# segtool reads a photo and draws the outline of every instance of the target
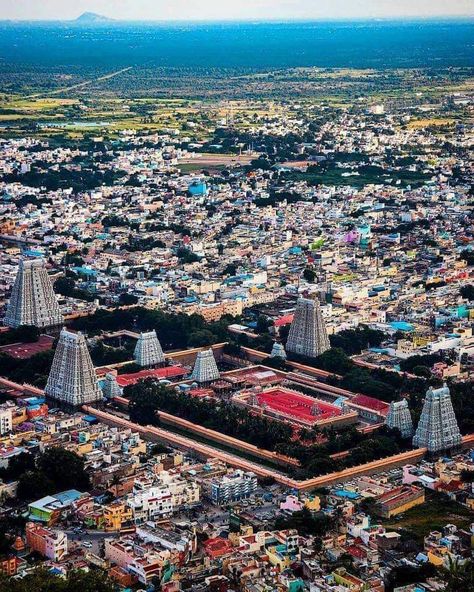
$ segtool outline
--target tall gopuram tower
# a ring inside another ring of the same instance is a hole
[[[308,357],[316,357],[330,349],[330,345],[326,330],[325,324],[321,312],[319,302],[316,300],[305,298],[299,298],[297,304],[295,314],[290,329],[285,349],[289,352]]]
[[[391,401],[389,411],[386,417],[385,424],[390,428],[397,428],[401,432],[402,438],[409,438],[413,437],[414,431],[412,420],[407,401],[404,399],[400,401]]]
[[[75,333],[63,328],[60,335],[45,389],[45,394],[51,398],[74,407],[99,401],[103,399],[102,393],[98,385],[95,370],[89,353],[84,335],[79,332]]]
[[[49,277],[42,259],[21,260],[12,290],[11,297],[8,304],[4,321],[4,325],[15,328],[24,325],[31,325],[42,328],[60,327],[63,323],[63,318]]]
[[[149,332],[141,333],[136,345],[134,352],[134,359],[137,364],[143,367],[153,366],[164,363],[165,359],[161,345],[159,341],[155,330]]]
[[[420,419],[413,440],[413,445],[417,447],[426,447],[429,452],[435,452],[447,450],[457,447],[461,444],[461,436],[455,415],[451,399],[449,388],[445,385],[437,389],[429,388],[427,392]]]
[[[214,356],[212,349],[199,352],[196,359],[192,373],[191,379],[199,383],[207,383],[219,379],[220,375]]]

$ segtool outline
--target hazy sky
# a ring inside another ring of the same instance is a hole
[[[474,15],[474,0],[13,0],[0,0],[0,19],[73,19],[85,11],[96,12],[115,19],[168,20],[181,19],[185,20],[252,19],[284,19],[393,17]]]

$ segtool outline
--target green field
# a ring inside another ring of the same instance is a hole
[[[474,513],[464,506],[452,501],[444,495],[431,492],[427,492],[425,503],[415,507],[400,515],[383,521],[383,523],[386,528],[410,534],[418,540],[421,540],[433,530],[442,531],[442,528],[448,524],[453,524],[460,528],[468,528],[471,523],[474,522]]]

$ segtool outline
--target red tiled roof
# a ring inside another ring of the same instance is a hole
[[[292,416],[298,419],[311,422],[341,415],[341,410],[337,407],[328,403],[289,390],[278,388],[274,388],[267,391],[257,394],[257,399],[260,406],[265,405],[273,411]],[[313,407],[317,411],[317,415],[313,415]]]
[[[358,394],[349,402],[369,409],[377,411],[384,412],[388,412],[389,404],[372,397],[362,394]]]
[[[290,324],[293,320],[294,316],[294,314],[287,314],[275,320],[274,325],[274,326],[278,327]]]
[[[181,377],[187,374],[187,372],[184,368],[177,366],[169,366],[167,367],[149,370],[143,370],[135,373],[118,375],[117,378],[117,383],[122,387],[134,384],[140,380],[147,378],[165,379]]]
[[[47,335],[41,335],[37,342],[29,343],[19,343],[0,346],[0,352],[5,353],[16,359],[27,359],[38,353],[52,349],[54,338]]]

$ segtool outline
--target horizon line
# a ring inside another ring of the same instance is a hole
[[[84,21],[80,20],[82,14],[78,17],[70,19],[62,18],[18,18],[0,19],[0,23],[74,23],[80,25],[100,25],[130,23],[148,23],[152,24],[157,23],[288,23],[297,22],[301,23],[322,22],[330,23],[335,22],[379,22],[402,21],[408,22],[413,21],[474,20],[474,14],[457,15],[455,14],[425,15],[415,15],[405,16],[401,15],[383,16],[339,17],[311,17],[307,18],[303,17],[255,18],[250,17],[246,18],[226,18],[160,19],[161,18],[151,19],[115,18],[93,12],[105,20],[89,21]]]

